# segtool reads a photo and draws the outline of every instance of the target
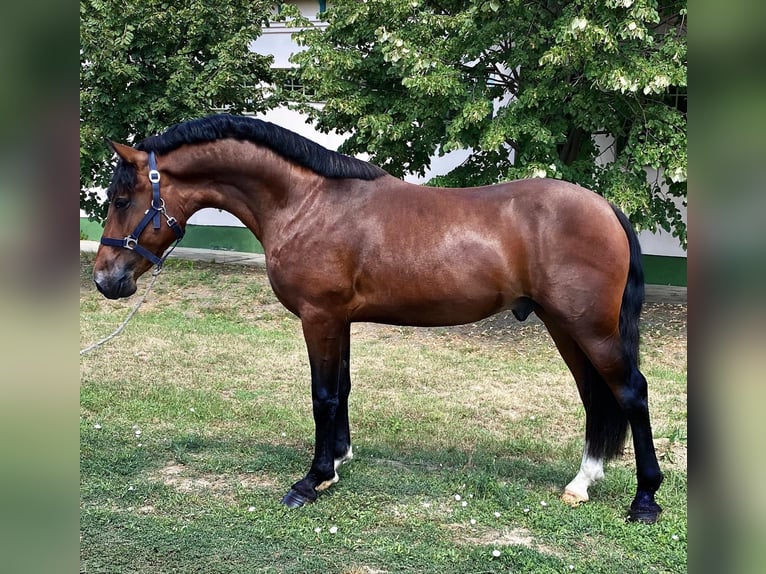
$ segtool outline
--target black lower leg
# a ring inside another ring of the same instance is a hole
[[[646,380],[638,369],[633,369],[631,373],[628,387],[622,396],[622,404],[631,426],[636,461],[637,481],[637,491],[628,515],[629,520],[647,523],[654,523],[658,519],[662,509],[655,501],[654,497],[663,480],[663,475],[659,467],[653,442],[648,406]]]
[[[348,346],[347,344],[344,349],[340,367],[339,391],[338,394],[339,401],[336,416],[335,443],[334,444],[334,460],[340,460],[344,459],[348,456],[351,446],[348,403],[351,387]]]
[[[314,415],[316,428],[315,439],[315,455],[310,469],[306,476],[292,485],[291,489],[282,499],[282,503],[294,509],[317,499],[318,491],[330,485],[335,477],[333,440],[334,434],[334,422],[338,406],[338,399],[334,398],[314,402]]]

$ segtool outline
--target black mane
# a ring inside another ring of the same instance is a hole
[[[249,117],[224,114],[217,114],[176,124],[162,134],[149,137],[135,146],[136,149],[163,155],[186,145],[204,143],[229,138],[248,141],[267,147],[286,159],[311,170],[322,176],[335,179],[348,178],[371,180],[376,179],[386,174],[384,170],[370,163],[332,151],[310,140],[291,131],[266,121]],[[108,192],[110,199],[117,188],[130,188],[135,185],[135,171],[121,160],[114,173]]]

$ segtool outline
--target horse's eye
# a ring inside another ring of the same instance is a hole
[[[127,207],[130,203],[130,199],[123,197],[118,197],[113,200],[113,204],[116,209],[123,209]]]

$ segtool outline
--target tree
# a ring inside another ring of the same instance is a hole
[[[326,105],[314,114],[319,130],[352,132],[341,149],[347,153],[368,152],[372,160],[399,177],[407,173],[423,174],[432,156],[460,148],[472,150],[469,159],[432,184],[455,186],[487,184],[503,180],[544,175],[576,182],[605,196],[624,210],[640,228],[669,230],[686,246],[686,229],[674,198],[686,199],[686,1],[648,0],[587,0],[565,1],[523,0],[336,0],[323,16],[329,24],[325,30],[308,30],[296,36],[307,49],[295,56],[304,81]],[[648,177],[644,167],[660,170],[658,176]],[[615,161],[602,161],[611,153]]]
[[[135,143],[164,130],[172,124],[223,108],[233,112],[266,110],[277,102],[264,91],[263,85],[271,80],[270,64],[273,58],[252,53],[247,46],[259,36],[275,3],[259,0],[184,0],[173,2],[157,0],[80,0],[80,141],[81,175],[80,206],[94,218],[104,218],[106,208],[91,189],[109,185],[111,155],[103,138]]]

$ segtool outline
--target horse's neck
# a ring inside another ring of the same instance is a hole
[[[306,169],[296,166],[267,148],[252,143],[232,140],[220,140],[189,150],[183,157],[177,159],[177,168],[188,180],[197,182],[189,190],[185,203],[190,211],[189,215],[203,208],[217,208],[231,213],[240,219],[263,243],[265,230],[282,217],[288,217],[295,206],[303,204],[308,193],[317,188],[316,179],[321,177]]]

